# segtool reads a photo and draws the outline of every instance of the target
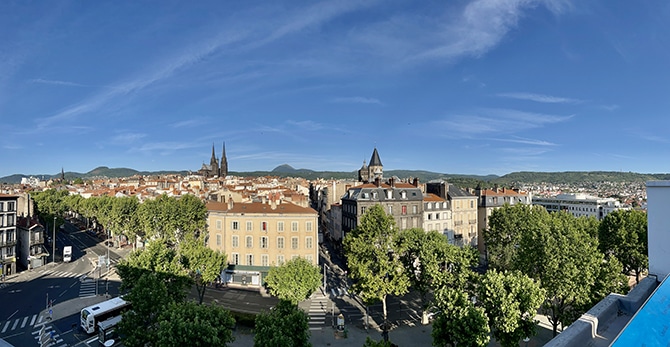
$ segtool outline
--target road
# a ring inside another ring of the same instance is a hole
[[[56,249],[56,263],[50,263],[42,267],[20,273],[6,282],[0,285],[0,296],[3,300],[0,310],[0,337],[17,346],[33,346],[37,345],[33,334],[45,320],[38,314],[50,304],[54,305],[79,297],[87,297],[107,293],[118,295],[120,283],[116,281],[107,281],[97,278],[106,271],[104,266],[101,271],[93,271],[99,255],[107,255],[108,249],[100,240],[67,223],[65,227],[66,231],[57,231],[55,241]],[[78,343],[71,331],[71,325],[77,322],[77,316],[70,320],[62,320],[52,326],[61,343],[53,346],[69,346]],[[73,246],[73,260],[68,263],[62,263],[62,250],[64,246]],[[109,253],[112,264],[116,263],[121,256],[109,248]]]

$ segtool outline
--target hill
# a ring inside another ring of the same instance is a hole
[[[670,174],[648,174],[629,172],[597,171],[568,171],[564,172],[514,172],[493,180],[490,182],[502,185],[511,185],[515,183],[539,183],[568,184],[590,182],[645,182],[649,180],[666,180],[670,179]]]

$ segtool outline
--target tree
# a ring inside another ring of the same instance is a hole
[[[174,296],[170,295],[164,279],[156,273],[145,272],[135,281],[132,290],[123,298],[132,303],[132,310],[125,312],[122,319],[118,325],[119,334],[124,336],[123,342],[125,346],[132,347],[143,347],[149,345],[153,342],[157,341],[159,337],[157,328],[160,321],[159,317],[170,304],[176,302]]]
[[[144,249],[132,252],[128,258],[123,260],[117,264],[117,271],[122,280],[122,284],[121,288],[124,290],[131,290],[135,287],[142,276],[148,273],[152,273],[166,286],[167,294],[173,301],[182,302],[187,295],[187,291],[192,284],[192,280],[188,273],[188,269],[184,267],[183,262],[177,251],[169,247],[166,240],[154,240]]]
[[[546,297],[540,310],[546,314],[553,328],[554,337],[557,333],[558,325],[566,326],[570,324],[582,314],[585,305],[601,298],[594,297],[594,286],[599,275],[603,261],[603,255],[597,250],[597,241],[582,227],[587,224],[576,222],[577,218],[566,212],[551,213],[545,225],[536,227],[523,235],[519,245],[518,255],[515,263],[518,270],[540,282],[542,288],[546,289]]]
[[[62,223],[63,214],[66,210],[66,206],[65,202],[66,198],[70,193],[66,190],[47,189],[41,192],[35,193],[32,196],[35,203],[35,208],[38,215],[41,220],[50,223],[55,216],[57,219],[57,223]]]
[[[502,271],[514,269],[514,261],[522,235],[542,226],[548,218],[548,213],[544,207],[540,206],[534,206],[523,204],[518,204],[512,205],[506,204],[499,208],[494,210],[489,218],[489,228],[485,230],[483,235],[486,246],[488,263],[490,267]]]
[[[427,321],[427,310],[430,306],[426,294],[442,286],[462,288],[470,275],[470,268],[476,264],[477,256],[470,247],[461,248],[450,244],[446,236],[436,231],[425,231],[421,229],[408,229],[400,232],[399,240],[405,252],[400,257],[412,288],[419,292],[421,299],[423,311],[423,322]]]
[[[391,342],[382,340],[378,341],[371,339],[368,335],[364,344],[363,347],[391,347],[393,346]]]
[[[220,252],[205,246],[202,238],[196,238],[191,235],[186,238],[180,245],[179,249],[185,260],[184,264],[195,284],[199,295],[199,303],[202,304],[207,285],[215,281],[221,274],[226,265],[226,255]]]
[[[527,276],[519,272],[502,273],[495,270],[491,270],[481,276],[477,291],[477,304],[484,308],[494,338],[504,347],[517,347],[521,339],[535,335],[536,322],[534,318],[538,309],[544,300],[545,295],[544,291],[537,283]]]
[[[287,301],[281,300],[270,312],[263,312],[256,316],[255,323],[255,327],[254,346],[262,347],[266,346],[281,347],[302,347],[311,346],[310,340],[309,323],[309,316],[297,306]]]
[[[282,300],[288,301],[296,305],[301,301],[305,299],[318,288],[322,280],[322,276],[318,267],[303,258],[298,257],[287,262],[279,266],[275,266],[271,268],[265,280],[271,294]]]
[[[648,258],[647,217],[645,212],[634,210],[617,210],[605,216],[600,224],[598,231],[599,248],[603,253],[614,256],[622,264],[624,274],[634,273],[636,278],[636,282],[639,283],[641,273],[648,268]]]
[[[402,295],[408,292],[409,280],[400,257],[404,252],[403,246],[399,241],[399,233],[395,225],[393,217],[386,214],[381,205],[374,205],[361,218],[359,225],[344,238],[344,247],[350,276],[354,282],[353,289],[366,302],[382,301],[385,333],[388,327],[386,299],[388,295]]]
[[[439,310],[433,323],[432,337],[434,346],[439,347],[456,346],[460,347],[465,346],[482,347],[487,345],[490,339],[489,335],[490,331],[488,324],[488,320],[483,308],[475,306],[468,296],[464,291],[447,287],[443,287],[436,291],[436,304]]]
[[[173,347],[190,346],[199,346],[203,347],[216,346],[227,346],[227,344],[234,341],[234,337],[231,329],[234,327],[235,321],[230,312],[219,306],[215,306],[199,305],[192,302],[186,302],[182,303],[172,303],[160,314],[156,337],[155,346]]]

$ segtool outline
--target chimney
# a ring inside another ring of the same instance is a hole
[[[413,180],[413,183],[412,184],[416,187],[418,188],[419,185],[419,181],[417,177],[416,176]]]
[[[380,187],[381,185],[381,181],[379,177],[375,177],[375,183],[376,187]]]
[[[389,184],[391,187],[395,188],[395,181],[393,177],[392,177],[390,178],[389,179]]]
[[[228,210],[232,210],[234,205],[233,200],[231,195],[229,195],[228,198]]]

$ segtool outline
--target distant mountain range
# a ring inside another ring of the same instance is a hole
[[[457,184],[465,186],[474,186],[479,183],[489,186],[495,184],[509,186],[518,183],[547,183],[562,184],[592,182],[644,182],[650,180],[670,180],[670,174],[645,174],[629,172],[589,171],[555,172],[515,172],[503,176],[491,175],[485,175],[449,174],[418,170],[384,170],[384,177],[396,176],[400,178],[416,177],[422,182],[438,179],[442,179]],[[285,164],[276,167],[270,171],[232,172],[228,173],[236,176],[248,176],[257,177],[261,176],[302,177],[308,179],[322,178],[327,179],[357,179],[357,172],[317,171],[306,169],[296,169],[289,165]],[[64,173],[66,180],[73,180],[79,178],[85,180],[100,177],[117,178],[138,175],[159,175],[174,174],[187,175],[190,171],[156,171],[152,172],[142,171],[126,168],[110,168],[102,166],[85,173],[69,172]],[[59,178],[61,174],[35,174],[31,175],[17,174],[0,178],[0,182],[8,184],[20,183],[23,177],[37,177],[42,180],[47,180],[53,178]]]

